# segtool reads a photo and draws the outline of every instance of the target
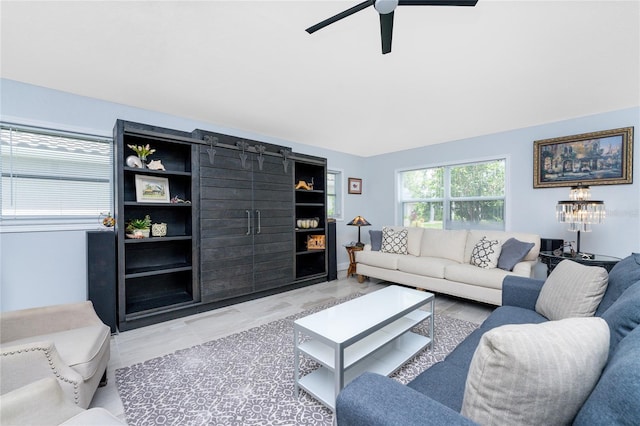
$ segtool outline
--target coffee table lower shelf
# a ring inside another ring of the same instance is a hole
[[[409,360],[432,343],[430,338],[411,332],[406,332],[398,337],[347,368],[344,373],[344,381],[345,385],[363,373],[368,371],[387,376],[391,375]],[[299,379],[298,386],[310,394],[332,410],[335,410],[335,371],[331,368],[323,366]]]

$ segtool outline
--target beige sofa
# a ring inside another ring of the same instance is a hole
[[[540,248],[540,237],[534,234],[515,232],[467,230],[443,230],[408,227],[407,254],[384,253],[380,251],[373,251],[370,244],[366,244],[363,251],[356,252],[356,270],[360,283],[367,276],[432,291],[500,306],[502,298],[502,280],[508,275],[533,276],[533,268],[536,263]],[[534,244],[524,258],[509,271],[497,268],[486,269],[473,265],[470,261],[473,249],[483,237],[503,243],[511,238]],[[396,231],[406,228],[400,227],[388,227]]]
[[[0,319],[0,394],[4,394],[46,377],[55,377],[69,400],[81,408],[87,408],[101,380],[105,375],[110,355],[110,328],[101,322],[95,311],[91,301],[79,303],[42,307],[2,313]]]

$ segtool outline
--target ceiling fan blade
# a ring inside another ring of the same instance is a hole
[[[399,0],[399,6],[417,6],[421,5],[428,6],[475,6],[478,0]]]
[[[367,0],[336,15],[325,20],[306,29],[307,33],[311,34],[318,30],[323,28],[344,18],[356,13],[374,4],[376,0]]]
[[[381,41],[382,43],[382,54],[386,54],[391,52],[392,40],[393,28],[394,16],[394,12],[386,14],[380,14]]]

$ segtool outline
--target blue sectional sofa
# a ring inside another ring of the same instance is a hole
[[[475,351],[484,333],[497,327],[509,324],[538,324],[549,321],[535,311],[536,302],[544,281],[508,275],[504,280],[502,306],[498,308],[443,361],[434,365],[422,373],[406,386],[390,378],[366,372],[346,386],[337,398],[336,407],[337,425],[342,426],[409,425],[463,425],[476,423],[460,414],[462,406],[468,371]],[[640,253],[634,253],[617,264],[610,273],[606,291],[594,315],[605,320],[610,330],[610,343],[608,359],[597,383],[573,420],[573,425],[640,425],[640,313]]]

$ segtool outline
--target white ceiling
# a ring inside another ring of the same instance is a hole
[[[476,7],[399,7],[396,12],[392,53],[381,55],[378,15],[372,7],[310,35],[304,29],[360,2],[355,1],[1,1],[1,27],[1,77],[307,144],[364,156],[368,156],[640,105],[640,1],[479,1]]]

